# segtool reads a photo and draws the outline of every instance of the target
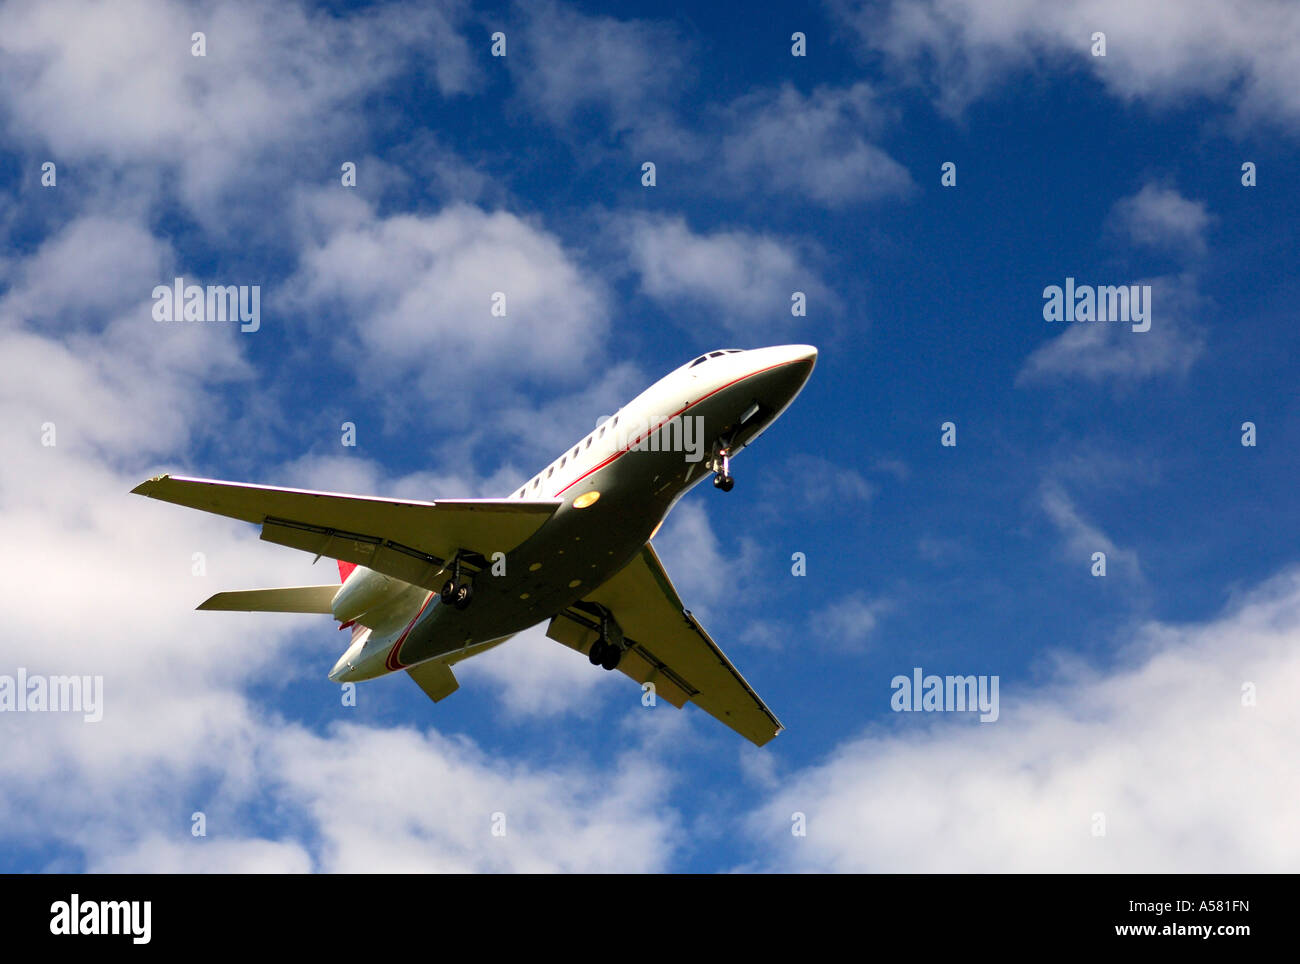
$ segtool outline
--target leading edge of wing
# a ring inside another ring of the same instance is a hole
[[[130,493],[260,524],[265,520],[267,513],[232,505],[232,512],[216,507],[231,502],[220,497],[226,493],[265,493],[347,500],[364,503],[425,508],[448,506],[478,507],[491,511],[551,514],[562,504],[561,500],[492,499],[443,499],[432,502],[419,500],[401,499],[275,486],[163,474],[146,480],[132,489]],[[198,493],[205,493],[209,498],[201,499]]]

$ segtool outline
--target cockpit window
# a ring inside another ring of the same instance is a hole
[[[727,354],[738,353],[742,353],[742,350],[734,349],[727,349],[712,352],[701,356],[690,363],[685,367],[692,368],[712,358]]]

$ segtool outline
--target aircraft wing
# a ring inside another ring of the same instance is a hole
[[[433,502],[408,501],[162,475],[138,485],[132,493],[261,525],[263,540],[368,567],[373,570],[434,591],[440,589],[444,563],[459,550],[469,550],[489,559],[494,552],[509,552],[536,532],[562,503],[554,501],[464,499]]]
[[[784,727],[689,611],[684,607],[652,546],[648,542],[635,559],[581,602],[552,619],[547,635],[585,653],[599,634],[599,606],[609,611],[623,632],[627,648],[619,664],[619,669],[639,683],[654,682],[656,694],[680,709],[688,700],[760,747],[769,741]]]

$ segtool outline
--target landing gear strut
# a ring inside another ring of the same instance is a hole
[[[715,473],[713,481],[714,486],[722,491],[727,492],[731,491],[734,485],[734,479],[730,472],[730,441],[726,439],[718,439],[714,444],[709,464],[709,468]]]
[[[608,614],[602,614],[601,618],[600,635],[591,645],[588,655],[589,661],[594,665],[598,665],[608,671],[617,669],[624,651],[622,631]]]
[[[446,581],[440,590],[440,600],[445,605],[454,605],[456,609],[463,610],[467,608],[473,597],[473,583],[468,581],[461,582],[461,556],[458,552],[451,561],[451,578]]]

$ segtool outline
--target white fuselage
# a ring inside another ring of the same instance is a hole
[[[511,499],[561,501],[554,515],[529,539],[474,575],[474,602],[464,611],[442,604],[431,591],[358,566],[334,598],[333,613],[341,622],[355,622],[353,642],[329,674],[337,682],[368,679],[432,659],[454,662],[505,640],[511,635],[554,616],[608,580],[642,549],[675,501],[719,466],[714,457],[723,445],[732,457],[770,425],[797,395],[811,373],[817,353],[811,346],[791,345],[740,351],[717,351],[703,355],[660,379],[510,495]],[[494,547],[469,547],[488,555]]]

